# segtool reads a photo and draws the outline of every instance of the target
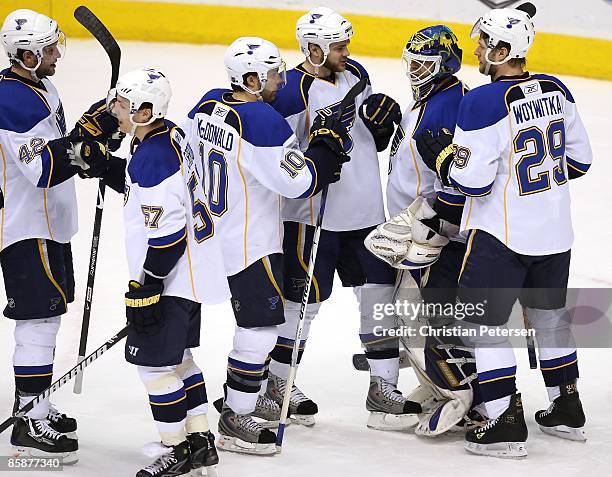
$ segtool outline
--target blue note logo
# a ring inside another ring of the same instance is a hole
[[[268,299],[270,303],[270,310],[276,310],[278,302],[280,301],[280,297],[277,295],[269,298]]]
[[[317,20],[323,16],[322,14],[311,14],[311,20],[309,22],[310,24],[314,24],[316,21]]]
[[[356,118],[356,107],[354,103],[344,109],[341,120],[348,133],[353,126]],[[323,118],[330,117],[338,114],[341,101],[316,111],[316,114],[320,115]],[[344,152],[348,154],[353,149],[353,140],[349,133],[348,138],[344,145]]]
[[[156,80],[164,76],[163,75],[163,74],[153,69],[147,69],[143,70],[146,71],[148,78],[147,83],[151,84]]]
[[[26,22],[27,24],[27,19],[17,19],[15,20],[17,24],[16,29],[18,31],[22,29],[22,24],[23,26]]]

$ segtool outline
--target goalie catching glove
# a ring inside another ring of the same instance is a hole
[[[387,147],[395,130],[396,125],[400,125],[402,118],[401,109],[397,102],[385,94],[377,93],[369,96],[363,103],[359,109],[359,115],[366,126],[373,136],[375,143],[378,152],[384,151]]]
[[[427,167],[436,173],[442,184],[448,187],[452,187],[449,175],[451,165],[454,159],[453,135],[448,129],[443,128],[435,138],[431,131],[427,130],[419,134],[415,139],[417,149]]]
[[[152,283],[143,285],[136,281],[132,280],[129,283],[129,290],[125,295],[126,315],[128,323],[132,325],[135,331],[140,334],[152,335],[158,332],[162,326],[162,316],[160,306],[160,301],[162,293],[164,289],[163,283]]]
[[[384,223],[378,226],[364,240],[365,247],[378,258],[388,263],[395,268],[404,269],[419,269],[433,265],[438,259],[443,247],[449,242],[449,238],[458,232],[458,227],[444,220],[437,218],[435,213],[424,197],[419,196],[409,207]]]

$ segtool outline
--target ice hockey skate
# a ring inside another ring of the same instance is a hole
[[[205,475],[208,477],[218,477],[217,466],[219,459],[215,445],[215,437],[211,431],[205,432],[192,433],[187,435],[187,442],[189,442],[191,466],[194,470],[191,475]]]
[[[275,433],[265,428],[260,424],[254,420],[250,414],[245,414],[241,415],[237,414],[230,408],[224,405],[220,414],[218,427],[219,433],[219,438],[217,442],[217,448],[221,450],[247,454],[266,455],[271,455],[276,453],[276,446],[275,448],[276,437]]]
[[[528,456],[525,444],[528,435],[528,431],[524,418],[521,396],[519,393],[512,395],[508,408],[497,418],[488,421],[484,426],[467,431],[465,449],[471,453],[502,458],[520,458]]]
[[[37,458],[44,457],[54,457],[61,458],[64,465],[68,465],[76,463],[78,459],[76,452],[78,449],[78,440],[70,438],[52,428],[49,422],[45,419],[34,419],[26,417],[19,419],[15,422],[11,436],[11,443],[19,454],[20,456]]]
[[[575,382],[560,386],[561,394],[550,405],[548,409],[536,412],[535,419],[541,429],[544,433],[565,439],[582,442],[586,442],[586,434],[584,430],[584,425],[586,421]]]
[[[136,477],[173,477],[183,475],[188,475],[192,469],[190,458],[190,444],[186,441],[184,441],[175,446],[165,446],[160,443],[156,443],[157,446],[155,450],[158,456],[154,462],[148,466],[137,472]],[[152,448],[150,453],[153,454]]]
[[[370,414],[367,424],[367,427],[378,430],[407,430],[413,427],[417,424],[418,420],[417,414],[422,412],[421,406],[417,403],[409,400],[403,396],[396,386],[380,377],[372,376],[370,379],[370,385],[366,402],[366,407]]]
[[[289,408],[289,418],[293,423],[312,427],[315,423],[314,415],[318,413],[318,406],[310,399],[295,385],[292,386]],[[286,380],[270,373],[268,381],[267,396],[276,402],[281,407],[286,387]]]

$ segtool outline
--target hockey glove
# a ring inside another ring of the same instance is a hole
[[[73,154],[70,155],[70,163],[81,168],[80,176],[84,178],[103,177],[107,170],[109,163],[109,154],[105,146],[99,142],[85,139],[87,140],[73,144]]]
[[[126,314],[128,324],[131,324],[136,332],[140,334],[152,335],[158,332],[161,328],[163,324],[161,311],[159,303],[164,289],[163,283],[156,283],[141,285],[138,281],[131,280],[129,283],[129,291],[125,294]]]
[[[396,126],[400,124],[402,117],[401,111],[397,102],[390,97],[384,94],[377,93],[369,96],[363,103],[359,109],[359,115],[372,135],[376,145],[377,151],[380,152],[386,149],[393,134]]]
[[[450,167],[454,159],[453,134],[448,129],[443,128],[435,138],[431,131],[427,130],[415,137],[415,140],[418,151],[427,167],[435,172],[442,183],[448,187],[452,187],[449,176]]]
[[[93,104],[81,117],[70,134],[71,138],[82,137],[102,142],[107,142],[109,151],[116,151],[120,146],[125,134],[118,131],[118,120],[108,111],[106,103],[106,98]]]

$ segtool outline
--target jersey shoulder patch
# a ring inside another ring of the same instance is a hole
[[[575,103],[573,96],[565,84],[559,79],[553,76],[544,74],[534,74],[531,78],[538,80],[542,86],[542,91],[545,92],[556,89],[562,91],[567,100],[573,103]]]
[[[365,78],[369,78],[369,75],[366,70],[361,64],[354,60],[348,57],[346,66],[346,70],[351,73],[359,79]]]
[[[217,89],[213,89],[207,92],[197,103],[188,114],[188,119],[193,119],[200,109],[206,102],[211,101],[221,101],[223,94],[227,92],[232,92],[228,89],[218,88]]]
[[[505,99],[506,92],[517,83],[511,82],[497,82],[480,86],[467,92],[460,103],[457,120],[457,125],[464,131],[483,129],[495,124],[508,115],[508,111]]]
[[[130,160],[127,171],[130,176],[132,183],[137,183],[140,187],[147,188],[151,188],[156,186],[180,170],[182,160],[182,156],[180,146],[173,137],[173,133],[181,130],[170,121],[164,119],[165,125],[164,129],[157,131],[153,131],[151,135],[146,137],[136,149]]]
[[[423,113],[415,132],[415,136],[426,130],[434,131],[438,131],[445,128],[452,132],[454,132],[457,121],[459,106],[467,89],[458,79],[445,88],[435,94],[422,105],[424,109]]]
[[[240,116],[242,129],[242,139],[257,147],[274,147],[281,146],[294,134],[289,124],[282,115],[268,104],[263,102],[258,101],[256,102],[244,103],[236,106],[236,110]]]
[[[287,83],[282,89],[278,91],[275,99],[270,105],[281,114],[285,118],[298,114],[306,110],[309,98],[309,90],[315,79],[313,76],[299,69],[295,68],[287,71]]]
[[[5,76],[3,71],[0,75],[0,129],[17,133],[24,133],[31,130],[39,123],[51,114],[51,109],[42,92],[36,88],[9,76]]]

